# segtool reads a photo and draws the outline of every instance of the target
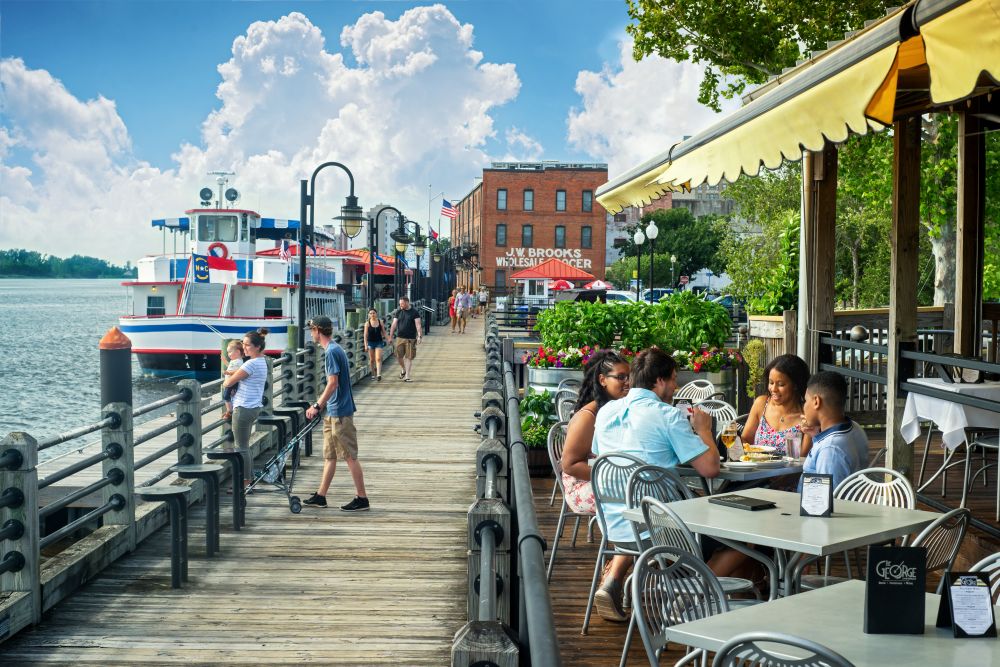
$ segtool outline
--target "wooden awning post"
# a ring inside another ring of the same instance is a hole
[[[836,240],[836,200],[838,157],[836,146],[827,142],[822,151],[806,153],[803,162],[802,180],[803,178],[802,235],[800,242],[800,278],[798,312],[805,322],[799,324],[802,333],[800,355],[815,372],[820,361],[818,353],[818,339],[822,332],[832,332],[834,327],[834,291]]]
[[[984,249],[984,223],[986,154],[983,121],[974,114],[980,105],[976,99],[968,104],[973,106],[958,113],[957,194],[956,273],[954,327],[954,351],[964,356],[980,357],[982,353],[982,312]]]
[[[912,376],[912,364],[901,363],[900,355],[901,349],[914,349],[917,338],[917,285],[919,250],[919,212],[921,152],[921,118],[918,114],[894,122],[893,199],[890,284],[888,378],[886,402],[887,418],[886,429],[887,461],[889,467],[904,473],[909,472],[912,464],[912,449],[902,438],[899,428],[905,403],[898,389],[900,381]]]

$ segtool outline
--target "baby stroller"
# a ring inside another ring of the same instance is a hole
[[[301,444],[317,425],[321,423],[321,419],[318,417],[309,422],[265,463],[262,468],[253,470],[253,478],[246,491],[249,495],[259,483],[264,482],[273,486],[286,494],[291,512],[296,514],[301,512],[302,506],[300,498],[291,494],[296,472],[299,466],[300,454],[299,449]],[[291,470],[287,471],[289,460]]]

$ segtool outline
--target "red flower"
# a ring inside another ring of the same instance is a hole
[[[696,372],[700,372],[701,368],[701,364],[696,362],[692,364],[693,371]]]

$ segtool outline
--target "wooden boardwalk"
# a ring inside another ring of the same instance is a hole
[[[464,337],[435,326],[418,351],[411,384],[400,381],[395,359],[386,364],[383,381],[363,380],[356,389],[360,453],[372,509],[352,516],[336,508],[354,496],[349,470],[341,463],[328,497],[331,509],[304,508],[301,515],[290,515],[283,493],[257,492],[248,497],[248,527],[237,533],[229,528],[228,510],[223,507],[222,553],[213,559],[204,558],[204,522],[197,506],[190,533],[190,581],[179,591],[170,588],[168,531],[162,530],[43,616],[42,623],[0,644],[0,664],[203,665],[235,664],[254,665],[447,665],[454,633],[465,623],[467,578],[466,511],[475,498],[474,452],[480,438],[472,429],[481,394],[484,357],[481,320],[472,320]],[[315,490],[323,466],[319,439],[313,457],[304,459],[294,489],[304,499]]]

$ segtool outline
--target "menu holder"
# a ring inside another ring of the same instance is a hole
[[[925,621],[926,548],[917,547],[870,546],[868,551],[864,622],[864,633],[869,634],[923,634]]]
[[[936,626],[940,628],[952,627],[955,638],[998,637],[988,573],[949,572],[944,574],[945,582],[945,590],[941,597]]]
[[[807,473],[802,475],[802,489],[800,495],[800,516],[827,517],[831,516],[833,512],[833,479],[831,475]]]

